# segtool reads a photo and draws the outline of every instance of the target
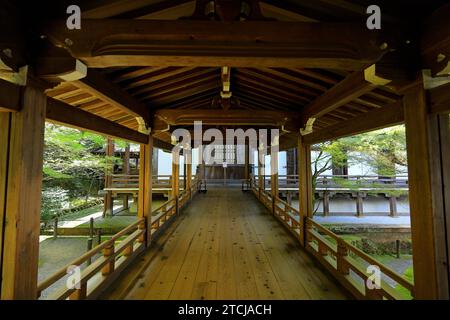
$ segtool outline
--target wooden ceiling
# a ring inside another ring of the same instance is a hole
[[[128,96],[146,107],[152,115],[163,109],[194,110],[207,110],[222,109],[220,94],[223,86],[221,68],[213,67],[130,66],[98,69],[94,70],[114,84],[114,88],[121,90]],[[352,71],[310,68],[248,68],[231,68],[230,77],[231,104],[229,110],[301,112],[332,88],[335,87],[350,75]],[[366,18],[365,8],[374,1],[359,0],[273,1],[260,1],[261,11],[265,17],[282,21],[351,21]],[[195,8],[195,1],[172,0],[168,1],[124,1],[99,1],[82,1],[84,5],[83,18],[101,19],[106,18],[175,20],[192,15]],[[48,96],[135,130],[139,127],[136,117],[117,105],[76,82],[63,82],[48,91]],[[360,95],[319,116],[314,123],[314,130],[320,130],[360,116],[394,103],[402,97],[386,86],[373,86],[364,90]],[[380,1],[385,11],[384,21],[388,23],[407,24],[414,21],[414,14],[420,11],[430,12],[446,1],[429,1],[420,5],[412,4],[408,1],[398,1],[410,9],[412,15],[408,17],[389,1]],[[168,133],[156,133],[157,137],[170,141]],[[298,132],[293,132],[292,140]]]

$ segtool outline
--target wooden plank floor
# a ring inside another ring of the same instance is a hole
[[[198,194],[184,211],[178,221],[168,228],[152,249],[118,281],[115,288],[108,293],[104,298],[115,299],[344,299],[348,297],[328,275],[324,273],[312,259],[256,199],[250,192],[244,193],[238,188],[217,187],[209,190],[206,194]]]

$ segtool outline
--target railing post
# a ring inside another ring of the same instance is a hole
[[[323,194],[323,214],[324,216],[328,216],[329,214],[329,193],[328,191],[324,191]]]
[[[115,265],[115,260],[113,256],[115,250],[114,243],[111,244],[103,249],[103,256],[110,259],[107,264],[103,267],[101,271],[103,276],[109,275],[110,274],[114,271]]]
[[[391,195],[389,198],[390,212],[390,216],[392,217],[396,217],[398,216],[397,209],[397,200],[395,196]]]
[[[344,240],[338,238],[337,243],[337,270],[340,274],[344,275],[348,275],[349,273],[349,268],[348,264],[345,260],[345,259],[348,255],[348,249],[346,245],[345,244]]]
[[[370,288],[368,287],[368,283],[369,282],[365,281],[365,296],[367,299],[374,300],[383,300],[383,291],[380,289],[382,288]]]
[[[300,229],[302,229],[302,224],[303,226],[303,230],[304,234],[301,234],[300,232],[300,240],[303,241],[303,238],[305,242],[304,245],[306,247],[312,242],[312,238],[310,234],[310,232],[312,229],[312,224],[310,220],[306,217],[305,217],[302,222],[300,215]]]
[[[134,249],[134,241],[132,241],[129,246],[128,246],[124,249],[123,254],[126,257],[128,257],[133,253]]]
[[[87,283],[82,283],[81,285],[80,283],[80,288],[75,290],[69,297],[69,300],[83,300],[86,298],[87,294]]]
[[[146,222],[147,217],[143,217],[145,218],[139,223],[138,228],[139,230],[143,230],[145,231],[147,223]],[[146,242],[145,241],[145,232],[136,240],[140,243]],[[146,231],[151,233],[151,230],[148,231]]]

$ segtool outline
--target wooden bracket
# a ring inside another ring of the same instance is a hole
[[[437,77],[433,77],[430,69],[424,69],[426,70],[422,70],[422,74],[423,84],[424,89],[429,90],[450,83],[450,72],[448,76]]]
[[[151,131],[151,127],[148,126],[148,125],[142,117],[136,117],[136,121],[138,122],[138,131],[144,134],[145,134],[149,135]]]
[[[309,134],[313,132],[313,125],[316,119],[317,118],[309,118],[306,122],[305,127],[300,129],[300,134],[303,136]]]
[[[18,72],[14,71],[13,69],[3,62],[1,58],[0,59],[0,78],[17,85],[24,86],[26,85],[28,73],[28,67],[27,65],[20,67]]]

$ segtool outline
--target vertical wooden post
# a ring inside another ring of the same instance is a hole
[[[271,185],[272,207],[272,213],[275,214],[275,207],[276,199],[277,199],[279,195],[278,188],[278,144],[271,146],[270,164],[271,176]],[[273,140],[272,143],[274,143]]]
[[[192,196],[191,188],[192,180],[192,150],[190,149],[186,149],[185,152],[185,162],[186,168],[185,172],[186,182],[185,188],[187,191],[190,199]]]
[[[323,215],[325,216],[329,216],[329,198],[330,196],[328,191],[324,191],[323,194]]]
[[[436,237],[433,213],[433,196],[431,178],[431,173],[433,169],[431,163],[430,152],[429,128],[425,92],[421,85],[413,88],[406,92],[403,99],[408,161],[409,195],[413,251],[414,277],[414,298],[419,299],[435,299],[439,297],[439,292],[438,273],[436,251]]]
[[[0,229],[0,248],[3,248],[0,259],[1,275],[1,299],[37,299],[37,281],[41,200],[42,170],[46,103],[46,97],[42,88],[33,83],[23,88],[21,111],[13,113],[0,112],[0,219],[3,224]]]
[[[390,215],[392,217],[396,217],[398,216],[397,207],[397,198],[395,196],[391,196],[389,197]]]
[[[313,214],[313,210],[312,206],[313,202],[312,186],[311,159],[311,149],[310,145],[304,143],[301,134],[298,137],[298,149],[297,147],[298,155],[297,157],[298,161],[298,165],[297,165],[299,177],[299,202],[300,224],[300,243],[304,246],[306,243],[307,231],[305,225],[306,217],[312,218]]]
[[[145,218],[145,227],[146,231],[145,236],[145,240],[147,247],[151,242],[151,227],[152,205],[152,164],[153,142],[153,138],[150,134],[148,144],[140,144],[140,163],[139,180],[138,217],[142,217]]]
[[[358,192],[356,194],[356,213],[357,217],[363,217],[364,213],[363,208],[363,197],[362,193]]]
[[[244,153],[245,151],[244,158],[244,179],[248,181],[250,178],[250,148],[249,143],[247,140],[244,146]]]
[[[125,149],[123,161],[123,174],[128,175],[130,174],[130,145],[131,144],[127,143]],[[126,210],[127,210],[129,206],[128,207],[129,196],[126,194],[124,194],[123,197],[123,209]]]
[[[106,195],[104,197],[104,209],[103,216],[112,216],[113,214],[113,202],[112,193],[111,191],[107,191]],[[111,187],[112,183],[113,165],[112,161],[108,160],[107,162],[106,160],[105,182],[105,188],[107,188]],[[105,156],[108,157],[113,157],[114,155],[114,141],[110,138],[108,138],[105,152]]]
[[[431,176],[434,216],[434,221],[436,244],[438,287],[440,299],[449,299],[450,283],[448,275],[450,274],[450,176],[450,115],[447,113],[429,115],[430,146]],[[447,273],[443,270],[446,269]]]
[[[103,267],[101,271],[102,275],[108,275],[114,272],[115,266],[115,259],[110,256],[113,256],[114,255],[115,249],[114,243],[110,244],[112,245],[109,245],[102,250],[103,252],[103,256],[106,258],[110,258],[111,260]]]
[[[261,199],[262,193],[265,188],[264,169],[264,146],[260,145],[258,148],[258,177],[259,195],[258,193],[259,199]]]
[[[172,198],[175,199],[176,205],[176,213],[178,213],[179,189],[179,169],[180,165],[179,164],[180,160],[180,156],[177,152],[176,154],[172,153],[172,191],[171,189]]]

